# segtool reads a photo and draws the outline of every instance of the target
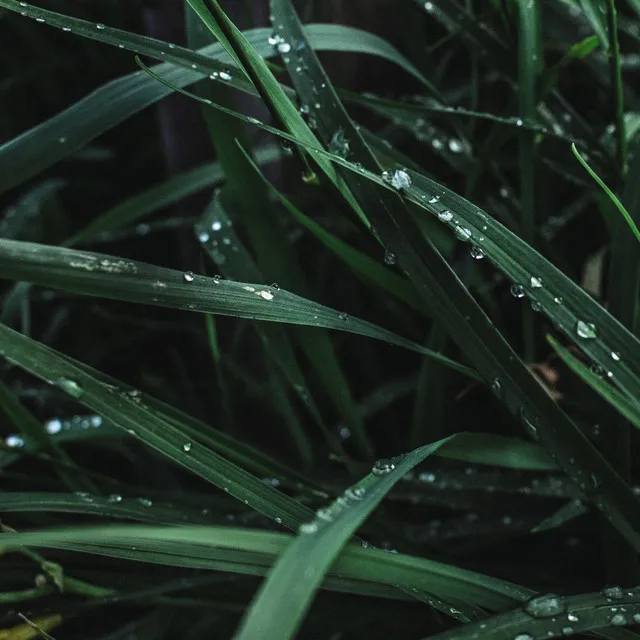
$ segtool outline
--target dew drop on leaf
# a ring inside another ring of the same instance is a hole
[[[68,394],[75,398],[81,397],[83,393],[83,389],[78,383],[73,380],[66,378],[61,378],[56,381],[56,385]]]
[[[535,618],[544,618],[556,616],[566,611],[566,602],[563,597],[553,594],[546,595],[535,597],[527,602],[524,609],[528,614]]]
[[[587,340],[595,339],[597,336],[597,329],[595,324],[582,321],[583,320],[578,320],[576,327],[576,333],[579,338]]]

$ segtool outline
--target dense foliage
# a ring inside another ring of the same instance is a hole
[[[624,640],[640,622],[640,507],[634,458],[640,417],[640,346],[638,320],[640,190],[639,1],[590,0],[413,0],[228,2],[207,0],[133,2],[60,0],[40,4],[0,0],[0,133],[0,638],[193,639],[481,638],[531,640],[583,633]]]

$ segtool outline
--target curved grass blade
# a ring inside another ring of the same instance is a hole
[[[291,535],[257,530],[222,527],[208,527],[191,525],[184,527],[125,526],[119,525],[65,530],[2,534],[3,549],[22,547],[58,548],[154,563],[263,576],[293,540]],[[474,605],[492,611],[504,611],[522,602],[532,595],[531,591],[517,585],[453,566],[414,556],[390,553],[353,544],[346,547],[330,570],[324,587],[336,590],[366,594],[371,587],[387,587],[377,595],[404,597],[395,587],[399,584],[431,593],[444,600],[456,601],[462,597]]]
[[[609,637],[606,627],[618,627],[631,624],[637,624],[640,619],[640,591],[636,588],[632,589],[612,588],[604,588],[602,592],[565,597],[551,595],[537,597],[521,609],[490,618],[480,623],[473,623],[431,636],[431,640],[469,640],[473,638],[484,637],[500,640],[512,640],[519,636],[537,638],[563,637],[574,634],[587,634],[602,629],[601,637]],[[557,611],[556,615],[537,615],[537,611],[544,612],[545,608]],[[618,630],[610,629],[611,633]]]
[[[198,442],[190,440],[179,428],[146,406],[146,398],[138,391],[132,392],[100,381],[54,351],[0,324],[0,356],[17,365],[48,383],[59,387],[127,433],[162,453],[174,462],[186,468],[270,518],[278,518],[286,527],[295,528],[302,521],[309,518],[311,511],[305,507]]]
[[[25,512],[30,513],[46,512],[51,513],[74,513],[111,518],[119,518],[151,523],[181,526],[193,524],[223,524],[224,517],[220,515],[219,522],[210,514],[203,514],[203,510],[191,509],[182,504],[178,505],[155,501],[145,498],[130,498],[117,494],[101,496],[84,492],[65,494],[46,492],[5,492],[0,493],[0,510],[9,513]]]
[[[179,175],[127,199],[101,215],[67,240],[64,244],[70,247],[92,242],[103,235],[116,232],[154,213],[206,188],[214,186],[224,179],[224,174],[219,163],[209,163]],[[256,150],[256,161],[258,165],[269,164],[282,156],[282,149],[274,144]]]
[[[634,236],[640,243],[640,231],[632,217],[618,198],[607,186],[604,182],[587,163],[575,147],[575,144],[572,144],[572,152],[579,162],[587,172],[602,189],[622,215]]]
[[[251,319],[336,329],[374,338],[430,356],[472,377],[475,373],[466,367],[382,328],[285,291],[258,284],[249,284],[206,277],[97,253],[0,239],[0,267],[3,277],[26,281],[83,294],[207,313],[215,313]]]
[[[558,527],[578,517],[587,513],[587,508],[580,499],[574,499],[564,505],[533,528],[531,533],[537,533],[550,530]]]
[[[370,474],[350,488],[329,507],[318,511],[313,521],[302,525],[298,536],[280,557],[259,590],[234,637],[237,640],[248,640],[259,636],[267,640],[289,640],[297,631],[309,606],[327,571],[349,539],[395,484],[414,467],[450,440],[445,439],[396,458],[377,461]],[[452,615],[460,615],[460,611],[453,608]]]

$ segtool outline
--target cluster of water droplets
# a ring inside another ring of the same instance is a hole
[[[331,524],[353,505],[361,501],[366,496],[366,489],[359,485],[355,485],[346,489],[343,494],[327,507],[321,508],[316,511],[316,517],[314,521],[300,525],[298,532],[302,534],[310,535],[315,534],[323,523]]]

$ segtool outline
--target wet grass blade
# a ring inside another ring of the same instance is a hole
[[[112,234],[144,219],[148,216],[193,194],[216,185],[225,178],[220,163],[209,163],[195,169],[188,171],[123,201],[99,216],[65,242],[65,246],[71,247],[89,243],[106,234]],[[256,150],[256,161],[259,165],[271,163],[282,156],[282,148],[275,146],[266,146]]]
[[[42,345],[0,324],[0,356],[47,382],[65,391],[80,402],[103,416],[120,429],[158,451],[175,463],[184,467],[270,518],[278,518],[285,526],[294,529],[302,522],[310,518],[311,511],[226,459],[185,435],[180,428],[146,407],[144,395],[139,392],[123,391],[118,387],[104,384],[64,357]]]
[[[263,285],[236,282],[192,274],[107,255],[56,247],[0,239],[0,265],[3,277],[32,282],[77,293],[206,313],[215,313],[251,319],[336,329],[385,341],[437,359],[474,378],[472,370],[394,333],[288,292]]]
[[[619,587],[604,588],[602,592],[565,597],[561,596],[542,596],[533,600],[525,607],[485,620],[481,623],[474,623],[431,636],[431,640],[468,640],[479,637],[489,637],[498,640],[512,640],[520,635],[537,638],[548,637],[561,637],[574,634],[592,634],[601,629],[600,637],[616,637],[617,629],[613,628],[608,631],[606,627],[617,627],[636,623],[640,616],[640,592],[636,589],[623,589]],[[545,609],[557,611],[557,614],[545,614]]]
[[[593,179],[602,189],[611,201],[622,215],[632,233],[640,243],[640,231],[631,216],[622,203],[606,184],[588,164],[577,150],[574,143],[572,146],[572,152],[579,162]]]
[[[301,526],[298,536],[280,557],[255,597],[234,637],[238,640],[247,640],[258,636],[267,640],[288,640],[295,635],[313,598],[325,575],[349,539],[395,484],[415,466],[449,441],[444,440],[419,448],[408,454],[391,459],[377,461],[370,474],[350,488],[327,508],[318,511],[314,520]],[[450,613],[455,616],[462,614],[452,606]],[[304,568],[300,566],[304,558]]]
[[[58,548],[153,563],[263,576],[293,540],[292,536],[279,533],[237,528],[196,526],[176,527],[124,526],[120,525],[53,531],[3,534],[3,548],[12,548],[20,546]],[[477,606],[492,611],[504,611],[522,602],[532,594],[530,590],[487,576],[423,558],[390,553],[349,544],[344,550],[331,569],[323,586],[332,590],[407,599],[395,585],[406,583],[408,587],[423,590],[443,599],[456,601],[463,598]]]

